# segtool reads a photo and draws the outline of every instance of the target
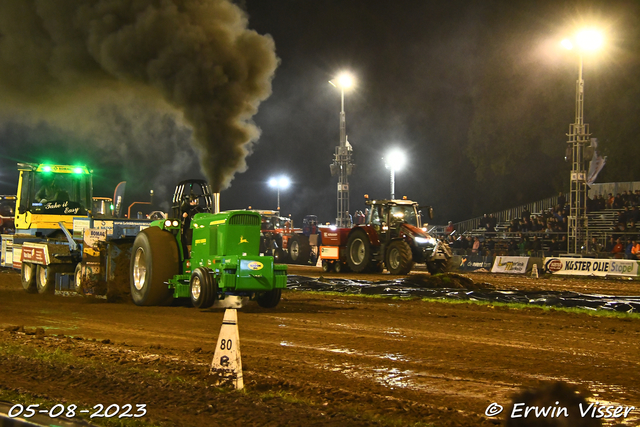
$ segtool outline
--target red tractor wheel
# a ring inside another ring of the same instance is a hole
[[[398,240],[390,243],[386,253],[385,262],[387,270],[392,274],[397,275],[404,275],[410,272],[414,264],[410,246],[404,241]]]
[[[349,237],[347,243],[347,261],[349,268],[353,271],[358,273],[366,271],[369,267],[371,263],[371,246],[368,235],[361,229],[355,229]]]

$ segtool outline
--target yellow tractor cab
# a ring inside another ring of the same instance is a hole
[[[88,213],[92,206],[92,178],[91,171],[85,166],[22,163],[18,163],[19,177],[15,219],[16,234],[26,234],[45,237],[60,231],[60,221],[69,230],[73,229],[73,219],[79,217],[87,217]]]

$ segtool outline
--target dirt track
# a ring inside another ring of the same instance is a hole
[[[606,318],[535,308],[520,310],[470,304],[427,303],[422,301],[286,292],[277,309],[265,310],[252,303],[238,312],[246,391],[236,392],[212,387],[208,371],[223,314],[221,309],[200,310],[184,307],[137,307],[130,303],[111,304],[86,298],[28,295],[21,288],[18,274],[0,272],[0,354],[0,392],[15,403],[24,403],[35,395],[47,400],[46,408],[59,401],[90,409],[95,405],[147,403],[146,423],[169,425],[401,425],[478,426],[499,424],[503,416],[485,417],[486,406],[495,401],[506,408],[511,395],[520,389],[559,379],[577,385],[597,401],[640,408],[639,367],[640,321],[636,318]],[[488,282],[499,288],[527,287],[620,295],[640,295],[638,282],[590,280],[586,281],[471,275],[476,282]],[[633,409],[625,425],[640,425],[640,409]],[[291,274],[320,275],[319,269],[291,268]],[[41,327],[45,334],[28,335]]]

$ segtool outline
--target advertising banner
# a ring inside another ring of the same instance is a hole
[[[492,269],[493,263],[493,257],[489,257],[479,256],[464,256],[460,257],[460,261],[458,269],[462,271],[476,271],[482,269],[488,271]]]
[[[83,239],[84,244],[83,247],[83,252],[86,256],[93,257],[99,257],[98,241],[106,241],[107,234],[107,230],[101,229],[85,229]]]
[[[567,275],[592,276],[629,276],[631,277],[638,276],[638,261],[634,260],[614,259],[575,258],[552,258],[545,258],[544,265],[546,271],[554,274]]]
[[[530,257],[503,256],[496,256],[491,272],[496,273],[525,274],[529,258]]]

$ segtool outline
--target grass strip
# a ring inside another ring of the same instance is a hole
[[[636,320],[640,320],[640,313],[630,313],[611,310],[550,306],[539,304],[511,303],[465,299],[435,298],[408,296],[395,296],[375,295],[330,291],[304,291],[290,290],[287,292],[302,292],[315,295],[328,295],[333,296],[367,298],[412,301],[418,300],[429,303],[460,304],[473,304],[481,306],[488,306],[501,307],[516,310],[538,309],[543,311],[556,312],[562,312],[599,317],[615,318]]]

